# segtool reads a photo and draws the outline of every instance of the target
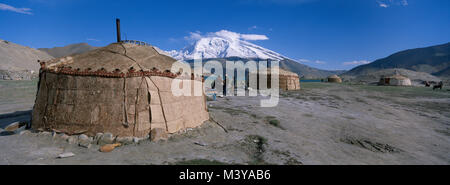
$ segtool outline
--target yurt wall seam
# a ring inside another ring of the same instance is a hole
[[[123,55],[125,56],[136,63],[137,66],[142,70],[144,70],[144,68],[140,65],[139,64],[136,60],[131,57],[127,55],[127,50],[125,46],[124,47],[122,43],[119,44],[124,48],[125,52]]]
[[[168,133],[168,125],[167,120],[165,114],[163,103],[161,97],[159,87],[155,84],[151,78],[147,77],[145,78],[149,78],[152,83],[154,84],[157,89],[159,98],[160,104],[161,107],[164,120],[165,120],[166,130]]]
[[[151,125],[152,119],[151,100],[150,85],[148,82],[147,78],[145,77],[143,77],[147,80],[145,80],[147,87],[147,93],[148,97],[147,98],[148,102],[149,118],[150,126],[149,130],[151,131],[152,127],[152,123]]]
[[[144,78],[142,78],[140,83],[137,89],[136,95],[135,108],[135,119],[134,123],[133,135],[136,136],[136,128],[140,128],[138,126],[139,122],[138,124],[139,119],[138,118],[139,114],[138,110],[139,94],[140,91],[139,91],[144,80]]]
[[[59,87],[58,87],[53,88],[55,89],[55,94],[53,98],[52,102],[56,109],[58,108],[58,102],[57,104],[59,94],[60,90],[59,92]],[[56,128],[57,128],[57,124],[56,121],[53,121],[53,126],[51,127]],[[59,79],[60,75],[56,75],[56,80],[59,81]],[[90,119],[91,121],[91,118]]]
[[[127,52],[125,47],[121,44],[120,44],[124,49],[125,50],[125,54],[124,54],[117,52],[109,50],[105,50],[105,51],[120,55],[124,56],[133,61],[140,69],[140,70],[144,70],[145,69],[141,67],[143,66],[139,65],[139,64],[136,60],[131,57],[127,55],[126,56],[126,52]]]
[[[48,93],[49,88],[48,90],[47,78],[47,74],[45,73],[44,77],[44,81],[45,87],[47,91],[46,101],[45,103],[44,112],[43,116],[44,114],[43,120],[44,128],[48,127],[47,126],[47,120],[46,118],[48,106],[48,102],[49,98]]]
[[[126,109],[127,102],[127,98],[126,81],[127,78],[126,77],[122,78],[124,79],[123,92],[124,90],[124,101],[123,105],[124,109],[124,120],[125,122],[122,124],[127,127],[129,126],[128,120],[127,107]]]

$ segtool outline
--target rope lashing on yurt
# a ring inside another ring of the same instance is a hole
[[[127,94],[126,81],[126,77],[124,77],[124,114],[125,112],[124,121],[126,121],[122,124],[126,127],[130,126],[129,125],[128,116],[127,106],[128,102],[127,98],[128,98]],[[139,65],[139,64],[136,60],[131,57],[127,55],[127,50],[123,43],[119,43],[122,48],[124,49],[124,53],[123,54],[121,53],[109,50],[106,50],[109,52],[120,55],[124,56],[133,61],[140,69],[141,70],[148,70]],[[165,115],[164,110],[162,103],[161,96],[159,92],[159,88],[157,86],[158,92],[158,94],[160,101],[163,115],[165,122],[167,132],[168,130],[167,120]],[[135,125],[133,131],[135,134],[137,122],[137,115],[138,115],[136,106],[137,104],[137,100],[135,103]],[[152,83],[156,86],[156,84],[149,78]],[[130,70],[131,69],[134,67],[130,66]],[[138,98],[139,97],[135,98],[138,99]]]
[[[149,90],[150,89],[150,85],[147,79],[144,76],[147,87],[148,99],[149,118],[150,122],[152,121],[151,100],[151,94]],[[150,131],[152,128],[152,124],[150,124]]]
[[[139,98],[139,91],[141,87],[144,80],[144,77],[142,77],[141,82],[138,87],[136,93],[135,109],[135,113],[133,133],[135,136],[136,132],[136,128],[138,128],[139,122],[138,116],[139,116],[138,106]]]
[[[71,135],[79,133],[83,133],[89,136],[94,136],[99,133],[110,133],[114,136],[146,138],[151,134],[155,137],[165,137],[164,134],[175,134],[201,125],[209,119],[208,108],[205,93],[200,94],[204,97],[176,96],[171,92],[171,83],[178,78],[184,82],[193,82],[201,86],[203,76],[190,74],[183,75],[179,72],[171,72],[172,66],[177,60],[164,54],[157,47],[136,45],[125,43],[113,43],[107,46],[83,53],[39,62],[41,66],[40,73],[39,91],[36,95],[36,102],[33,108],[32,121],[32,129],[47,131],[58,130],[58,133],[65,133]]]
[[[44,128],[47,128],[47,117],[45,115],[47,115],[48,106],[49,96],[46,97],[46,102],[44,111],[44,115],[43,119]],[[45,88],[47,91],[48,94],[48,85],[46,81],[47,81],[47,74],[45,73],[43,78],[44,80]]]
[[[127,106],[127,97],[126,82],[126,78],[124,78],[124,103],[125,123],[122,124],[126,127],[130,126],[129,125],[128,119]],[[127,55],[127,50],[125,46],[121,43],[120,44],[124,50],[124,54],[123,54],[109,50],[107,51],[117,54],[122,55],[128,58],[134,62],[140,69],[140,70],[144,70],[145,69],[141,66],[139,64],[136,60],[131,57]],[[136,124],[137,117],[136,119],[137,112],[135,112],[135,125],[133,131],[134,132],[135,132],[136,126],[137,122]],[[140,89],[140,86],[139,87]],[[137,95],[138,97],[138,94]],[[137,105],[137,102],[136,103]]]
[[[123,125],[126,127],[130,126],[129,125],[128,120],[127,107],[126,109],[127,101],[127,96],[126,81],[127,78],[126,77],[122,78],[124,79],[123,92],[124,90],[124,101],[123,105],[124,109],[124,121]]]
[[[131,57],[127,55],[127,49],[126,49],[124,45],[123,47],[123,43],[120,43],[120,44],[124,49],[124,54],[121,54],[124,56],[128,58],[134,62],[140,69],[140,70],[144,70],[145,69],[141,66],[139,64],[136,60]]]
[[[157,89],[159,98],[160,104],[161,107],[164,120],[165,121],[166,131],[169,131],[167,121],[165,114],[164,108],[162,100],[160,93],[160,89],[159,88],[154,82],[151,78],[147,77],[145,77],[146,79],[151,81]]]

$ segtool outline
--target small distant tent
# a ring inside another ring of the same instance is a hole
[[[301,89],[299,76],[295,73],[285,70],[278,68],[279,70],[279,89],[286,90],[297,90]],[[268,68],[267,71],[267,88],[271,88],[271,68]],[[253,73],[249,75],[256,75],[256,79],[258,80],[258,90],[259,88],[259,74],[264,74],[260,72],[260,73],[257,74]],[[247,80],[247,84],[249,84],[248,79]]]
[[[396,74],[397,75],[388,76],[384,76],[380,78],[379,85],[383,85],[400,86],[411,86],[411,80],[408,78],[404,76]]]
[[[287,90],[297,90],[301,89],[300,85],[300,81],[299,76],[295,73],[285,70],[280,69],[279,72],[279,85],[280,89]]]
[[[342,79],[338,76],[336,75],[332,75],[327,78],[328,82],[335,83],[342,83]]]
[[[186,80],[195,83],[202,84],[201,76],[196,77],[171,70],[172,64],[177,61],[163,53],[156,47],[147,44],[143,45],[119,42],[88,52],[46,61],[41,63],[38,91],[32,115],[32,128],[39,130],[57,130],[69,134],[84,133],[91,136],[101,133],[109,132],[116,136],[125,137],[125,136],[144,137],[148,136],[153,129],[163,130],[167,133],[174,133],[198,126],[209,119],[205,95],[199,96],[174,96],[171,90],[171,85],[174,78],[184,76],[182,80]]]

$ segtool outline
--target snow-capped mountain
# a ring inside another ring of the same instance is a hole
[[[345,71],[331,71],[314,68],[308,66],[295,61],[278,53],[254,44],[248,41],[257,40],[265,40],[269,39],[265,35],[247,34],[242,34],[229,31],[224,30],[216,32],[202,35],[199,33],[191,33],[190,37],[185,37],[185,39],[192,41],[191,44],[179,51],[174,50],[165,52],[168,54],[178,60],[184,60],[191,63],[195,59],[203,59],[203,63],[213,59],[223,63],[227,60],[232,60],[237,59],[245,61],[248,59],[255,59],[253,58],[265,59],[280,60],[280,68],[297,73],[300,77],[317,79],[315,78],[324,78],[330,75],[343,73]]]
[[[178,60],[202,59],[211,58],[224,58],[229,57],[252,58],[269,59],[278,60],[289,59],[282,55],[270,50],[254,44],[247,41],[248,40],[265,40],[268,38],[263,35],[245,34],[241,34],[229,31],[223,30],[222,31],[211,33],[205,36],[200,36],[198,33],[194,39],[193,37],[194,42],[190,45],[186,47],[179,51],[174,50],[166,52],[173,57]],[[193,33],[195,37],[195,33]]]

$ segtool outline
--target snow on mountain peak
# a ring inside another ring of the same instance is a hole
[[[166,52],[178,60],[214,58],[236,57],[247,58],[255,58],[266,59],[281,60],[287,58],[280,54],[249,42],[251,40],[268,40],[268,37],[264,35],[252,34],[242,34],[225,30],[220,31],[203,35],[197,32],[192,34],[185,39],[193,41],[193,43],[179,51],[174,50]]]

